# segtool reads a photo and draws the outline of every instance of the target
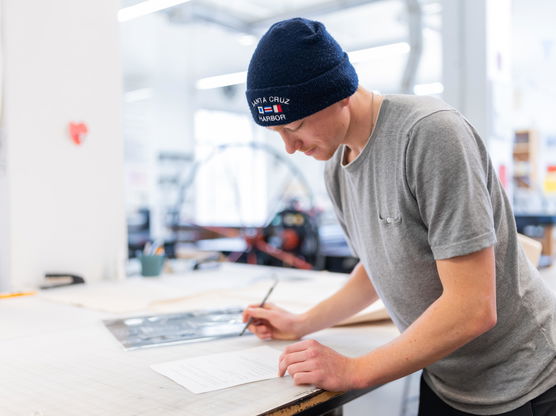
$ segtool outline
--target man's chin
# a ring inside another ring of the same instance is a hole
[[[335,152],[320,148],[315,148],[311,150],[303,153],[308,157],[311,157],[315,159],[315,160],[324,161],[331,159]]]
[[[316,153],[311,156],[316,160],[322,161],[326,161],[332,158],[333,154],[324,153],[326,154],[318,154]]]

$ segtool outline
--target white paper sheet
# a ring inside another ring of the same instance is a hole
[[[152,369],[179,384],[194,393],[202,393],[226,388],[242,384],[278,377],[278,362],[281,351],[267,346],[262,346],[238,351],[214,354],[151,365]]]

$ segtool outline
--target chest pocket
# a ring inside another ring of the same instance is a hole
[[[400,190],[399,185],[397,182],[398,175],[394,170],[390,170],[387,174],[383,175],[379,183],[377,183],[377,193],[375,196],[378,218],[381,227],[392,228],[398,226],[402,221],[402,217],[400,207],[399,194]]]
[[[378,208],[377,217],[378,222],[377,227],[377,236],[380,240],[381,251],[381,256],[387,265],[387,269],[381,272],[394,270],[402,258],[404,258],[408,235],[405,229],[404,219],[401,214],[399,201],[397,199],[397,192],[393,191],[388,196],[383,198]]]
[[[397,214],[398,215],[393,215],[379,214],[379,222],[384,225],[387,226],[392,226],[401,223],[402,219],[401,215]]]
[[[384,259],[388,261],[390,271],[394,263],[399,262],[400,256],[403,257],[405,244],[407,239],[407,235],[401,208],[401,202],[399,198],[401,190],[398,181],[399,175],[395,168],[399,165],[394,163],[384,166],[378,181],[376,182],[377,190],[375,197],[377,211],[375,212],[378,231],[377,237],[379,236],[383,252],[382,255]]]

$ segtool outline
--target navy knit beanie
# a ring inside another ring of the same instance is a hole
[[[301,18],[293,18],[273,24],[267,32],[260,40],[252,57],[248,68],[246,97],[255,122],[262,126],[271,126],[287,124],[315,113],[353,94],[358,86],[358,77],[345,52],[326,30],[322,23]]]

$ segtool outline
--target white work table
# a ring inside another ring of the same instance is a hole
[[[262,342],[252,335],[212,341],[126,351],[104,326],[101,320],[141,314],[137,313],[110,313],[56,302],[37,295],[0,300],[0,414],[14,416],[115,415],[122,416],[173,415],[206,416],[218,414],[230,415],[291,414],[303,407],[304,399],[321,395],[321,401],[332,398],[310,386],[295,386],[290,377],[277,378],[202,394],[194,394],[151,369],[151,364],[208,354],[249,348],[265,344],[280,349],[289,343],[276,341]],[[398,332],[389,322],[327,329],[309,336],[345,354],[352,356],[360,355],[394,338]],[[165,311],[182,310],[187,303],[196,310],[203,301],[210,307],[220,299],[223,307],[233,298],[222,297],[222,292],[206,286],[204,294],[164,306]],[[141,286],[141,279],[130,279],[130,284]],[[117,282],[118,287],[125,287],[129,282]],[[141,312],[152,313],[151,305]],[[303,280],[303,286],[310,284],[310,280]],[[198,274],[184,277],[197,279]],[[161,311],[161,303],[154,310]],[[148,286],[153,281],[144,280]],[[88,290],[86,284],[80,290]]]

